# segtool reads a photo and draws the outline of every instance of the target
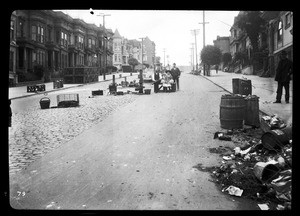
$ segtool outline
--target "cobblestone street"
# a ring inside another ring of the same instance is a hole
[[[41,94],[29,97],[13,100],[11,105],[13,114],[12,121],[12,126],[9,130],[9,168],[10,174],[14,174],[22,169],[26,168],[31,163],[53,149],[67,142],[95,124],[101,121],[118,108],[134,101],[139,96],[134,94],[127,94],[120,96],[107,95],[107,89],[111,81],[107,81],[59,91],[49,93],[45,96],[51,99],[50,107],[56,106],[56,95],[60,94],[79,93],[80,107],[61,108],[41,109],[38,101],[46,95]],[[96,96],[92,97],[91,90],[105,89],[103,96]],[[138,76],[134,75],[127,78],[128,82],[134,79]],[[116,79],[116,83],[120,83],[123,79]]]

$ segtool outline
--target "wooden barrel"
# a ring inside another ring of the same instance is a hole
[[[247,125],[258,127],[260,127],[259,112],[259,97],[252,95],[251,97],[247,98],[245,98],[245,120],[244,124]]]
[[[245,101],[243,97],[236,95],[222,95],[221,99],[220,108],[220,123],[222,128],[227,129],[231,129],[242,128],[243,126],[244,119],[245,113]]]

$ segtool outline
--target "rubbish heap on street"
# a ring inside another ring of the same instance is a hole
[[[283,129],[284,123],[275,116],[263,116],[262,119],[268,121],[269,127],[268,131],[264,132],[261,128],[245,127],[242,129],[234,129],[223,132],[215,132],[214,139],[218,139],[224,142],[231,141],[235,144],[235,148],[220,146],[217,148],[210,148],[210,152],[215,153],[219,153],[223,160],[221,165],[216,167],[204,167],[200,164],[193,167],[203,171],[209,171],[215,183],[220,186],[221,191],[230,195],[252,199],[258,202],[258,205],[261,210],[282,210],[291,209],[292,171],[292,141],[290,133],[288,143],[280,145],[273,145],[273,149],[263,143],[266,142],[260,138],[271,131]],[[272,141],[276,140],[281,142],[279,134],[278,137],[274,136]],[[286,130],[291,132],[291,127]]]

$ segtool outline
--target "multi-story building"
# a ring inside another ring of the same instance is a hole
[[[104,62],[111,63],[112,47],[111,41],[112,31],[106,30],[102,26],[98,27],[93,24],[89,24],[80,19],[75,19],[59,11],[43,10],[18,10],[14,12],[17,19],[16,32],[17,53],[16,58],[16,71],[20,76],[34,71],[34,66],[39,65],[46,69],[44,74],[51,78],[57,76],[65,67],[76,67],[80,66],[97,67],[103,71],[105,66]],[[105,53],[105,48],[107,49]]]
[[[217,36],[217,39],[213,41],[215,47],[217,47],[221,50],[222,54],[226,53],[230,53],[230,42],[229,37],[225,36],[223,37]]]
[[[231,34],[229,38],[230,50],[231,55],[233,56],[238,52],[246,52],[250,58],[250,56],[252,47],[248,36],[247,35],[245,31],[237,27],[236,23],[236,19],[237,17],[234,18],[234,23],[230,30]],[[239,12],[238,16],[244,13],[242,10],[241,12]]]
[[[147,64],[152,67],[154,66],[155,54],[155,43],[152,41],[147,37],[143,38],[143,40],[139,40],[133,39],[134,40],[129,40],[121,36],[118,30],[116,28],[113,38],[113,45],[114,43],[113,50],[114,50],[113,65],[120,69],[122,68],[122,65],[128,65],[128,59],[130,58],[134,58],[138,60],[142,65],[142,63]],[[138,66],[137,68],[141,67]]]
[[[121,69],[123,63],[122,59],[123,59],[122,55],[123,57],[123,39],[118,30],[116,29],[113,36],[113,49],[114,53],[113,58],[113,66],[118,67],[116,68]]]
[[[289,11],[262,11],[261,16],[266,22],[265,29],[259,34],[258,43],[259,48],[260,56],[256,65],[256,72],[262,71],[266,72],[267,70],[271,76],[275,76],[275,70],[277,66],[280,59],[279,55],[282,50],[286,51],[289,59],[293,60],[293,12]],[[233,57],[236,52],[243,52],[247,54],[249,59],[252,55],[252,49],[249,37],[235,25],[235,20],[231,30],[230,28],[231,33],[230,42],[230,51]],[[241,11],[240,14],[244,12]]]
[[[143,62],[147,64],[151,67],[153,67],[155,62],[155,43],[152,41],[147,37],[145,37],[143,41],[144,48],[142,49],[145,51],[144,54]]]
[[[289,59],[293,60],[293,12],[289,11],[263,11],[262,18],[266,20],[267,24],[266,28],[267,30],[267,37],[268,59],[269,71],[271,76],[275,76],[275,71],[279,61],[279,55],[282,50],[286,51]]]
[[[115,66],[119,69],[121,69],[123,65],[129,65],[128,63],[128,59],[132,56],[130,54],[132,50],[132,47],[130,43],[129,44],[129,40],[121,36],[118,30],[116,29],[114,34],[113,37],[113,51],[114,49],[113,65]]]
[[[113,65],[113,53],[114,55],[113,48],[113,37],[114,33],[113,33],[112,29],[106,29],[105,34],[106,32],[106,46],[105,44],[106,50],[106,65],[111,66]]]
[[[140,48],[141,45],[139,41],[135,39],[131,40],[128,40],[129,59],[130,58],[134,58],[138,60],[139,60],[139,56]]]
[[[224,36],[224,37],[217,36],[217,39],[213,41],[214,45],[214,46],[219,48],[222,54],[226,53],[230,53],[230,42],[229,37]],[[221,68],[223,68],[223,63],[220,64]]]
[[[16,83],[18,82],[16,72],[16,64],[17,50],[18,46],[16,43],[16,37],[17,33],[16,29],[17,23],[17,16],[15,11],[14,11],[11,16],[10,25],[10,45],[9,64],[9,85],[12,86]]]
[[[234,66],[233,71],[235,72],[239,70],[244,67],[248,67],[247,70],[247,73],[253,73],[253,67],[249,67],[249,60],[251,57],[253,52],[253,48],[252,47],[251,42],[245,31],[241,29],[237,26],[236,21],[237,17],[235,17],[233,26],[230,29],[231,34],[229,38],[230,44],[230,52],[232,57],[234,58],[236,54],[237,53],[241,53],[243,56],[243,60]],[[244,11],[240,11],[238,15],[238,16],[244,14],[242,13],[246,13]]]

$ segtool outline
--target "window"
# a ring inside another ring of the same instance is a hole
[[[71,44],[71,34],[68,34],[68,44]]]
[[[63,69],[64,63],[64,56],[65,55],[61,54],[61,59],[62,63],[61,61],[61,66]]]
[[[235,29],[234,28],[233,35],[234,38],[237,37],[237,30]]]
[[[92,44],[91,45],[92,42],[90,41],[92,41],[89,37],[88,42],[88,48],[91,48]]]
[[[63,47],[64,43],[64,34],[65,33],[61,32],[61,44]]]
[[[20,37],[24,37],[24,22],[22,21],[19,22],[20,30]]]
[[[67,34],[65,32],[64,37],[64,46],[67,47],[68,41]]]
[[[238,52],[239,50],[239,44],[235,44],[235,52]]]
[[[32,38],[31,39],[35,41],[36,41],[37,34],[36,30],[37,32],[37,27],[33,25],[32,28]]]
[[[45,52],[41,50],[39,50],[35,53],[34,54],[33,63],[36,59],[36,63],[43,66],[45,65]]]
[[[9,65],[9,70],[12,71],[13,71],[13,67],[14,57],[14,52],[12,51],[10,51]]]
[[[40,41],[42,43],[44,43],[44,29],[45,28],[41,27]]]
[[[95,41],[96,40],[92,39],[92,48],[95,48]]]
[[[32,58],[32,62],[35,62],[37,60],[36,56],[36,52],[33,52]]]
[[[61,33],[61,41],[60,42],[61,46],[67,47],[68,41],[68,35],[66,33],[62,32]]]
[[[280,20],[278,24],[277,37],[277,41],[282,41],[283,37],[282,38],[283,34],[283,24],[281,20]]]
[[[75,36],[75,45],[77,48],[78,40],[78,36]]]
[[[13,20],[11,20],[10,27],[10,39],[13,40],[14,40],[14,39],[15,25]]]
[[[52,29],[50,28],[48,28],[48,41],[52,41],[52,37],[51,36]]]
[[[289,28],[291,24],[291,13],[290,12],[286,14],[285,17],[285,29]]]
[[[84,40],[82,36],[78,36],[78,41],[80,50],[81,49],[83,49],[83,40]]]
[[[60,36],[60,32],[58,30],[56,33],[56,43],[59,44]]]
[[[65,55],[65,67],[67,67],[67,63],[68,63],[67,59],[67,55]]]

